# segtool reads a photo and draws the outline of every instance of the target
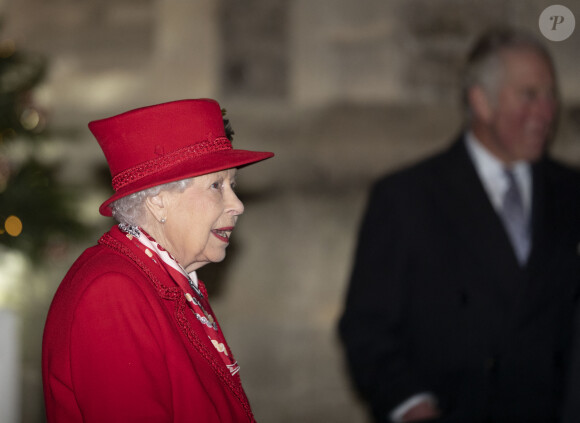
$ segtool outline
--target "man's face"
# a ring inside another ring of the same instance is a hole
[[[533,161],[539,159],[545,149],[546,143],[552,129],[558,107],[554,77],[552,69],[543,56],[532,50],[507,50],[501,54],[503,66],[495,101],[488,99],[489,107],[489,113],[482,118],[486,136],[480,140],[492,153],[505,163],[511,163],[518,160]]]

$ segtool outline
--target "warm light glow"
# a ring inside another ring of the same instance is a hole
[[[35,130],[39,126],[41,119],[40,114],[35,110],[31,108],[27,108],[22,112],[20,119],[21,124],[24,129],[31,131]]]
[[[18,217],[14,216],[9,216],[6,220],[4,224],[5,229],[8,234],[14,237],[15,237],[19,236],[22,231],[23,227],[21,220]]]

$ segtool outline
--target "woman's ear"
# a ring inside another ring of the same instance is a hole
[[[161,222],[165,220],[167,213],[167,207],[168,197],[167,199],[164,191],[154,196],[150,196],[146,198],[145,203],[146,208],[157,221]]]
[[[491,120],[493,113],[493,106],[491,101],[488,95],[482,87],[478,86],[474,86],[469,89],[468,96],[470,105],[474,118],[479,121],[488,122]]]

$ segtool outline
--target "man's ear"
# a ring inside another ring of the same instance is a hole
[[[145,202],[145,206],[155,219],[159,222],[166,218],[167,214],[167,207],[168,199],[166,196],[164,190],[158,194],[154,196],[150,196],[146,198]]]
[[[475,119],[481,121],[485,122],[489,122],[493,115],[493,105],[489,96],[482,87],[478,86],[474,86],[469,89],[468,94],[469,103],[473,114]]]

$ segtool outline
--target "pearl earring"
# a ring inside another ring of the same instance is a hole
[[[160,223],[164,224],[166,222],[166,218],[161,218]]]

